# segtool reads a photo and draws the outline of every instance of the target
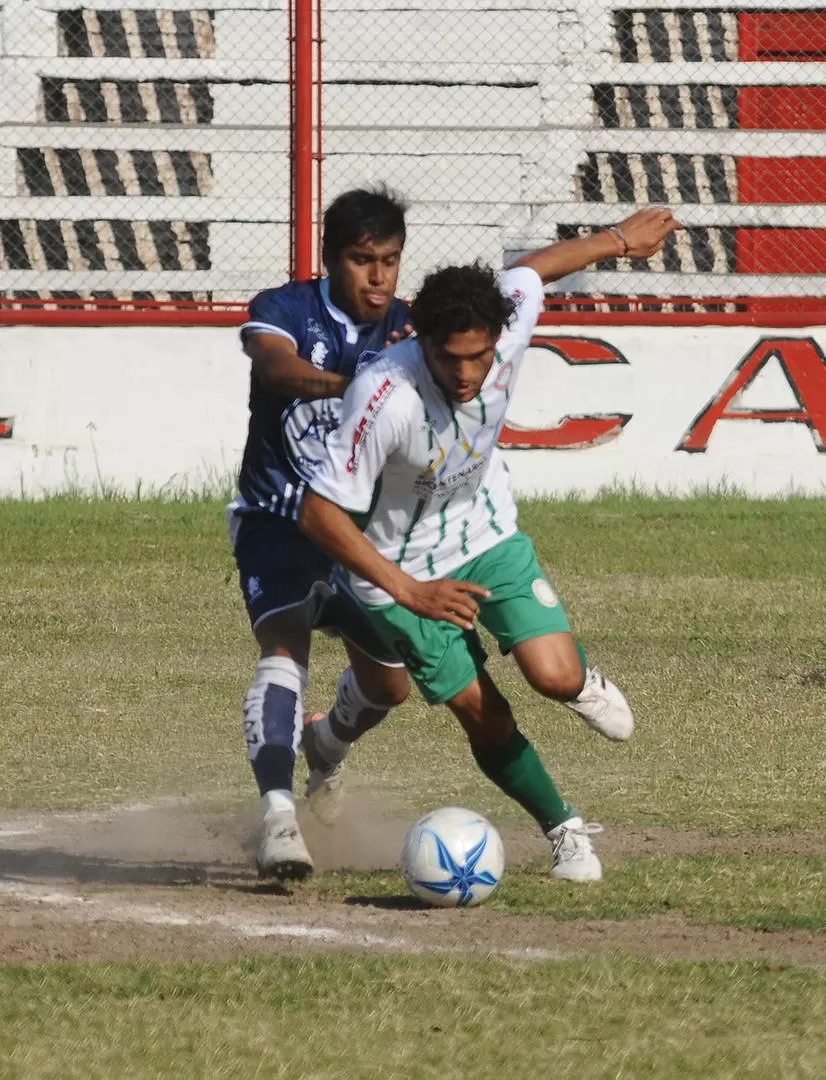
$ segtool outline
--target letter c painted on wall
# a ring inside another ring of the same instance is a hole
[[[532,429],[506,425],[499,436],[499,446],[515,449],[582,449],[598,445],[617,437],[634,414],[616,413],[604,414],[565,415],[556,426]],[[546,349],[558,355],[570,365],[628,364],[627,359],[613,346],[601,340],[581,337],[552,337],[538,336],[531,340],[530,347]]]

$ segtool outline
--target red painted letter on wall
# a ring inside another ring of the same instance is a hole
[[[715,396],[693,421],[677,449],[689,452],[705,452],[713,429],[719,420],[760,420],[766,422],[807,423],[818,451],[826,451],[826,360],[818,344],[812,338],[764,338],[744,357]],[[771,358],[777,359],[799,404],[797,409],[782,408],[774,409],[733,407],[730,402],[750,385]]]
[[[617,437],[633,414],[617,414],[566,415],[559,424],[548,428],[530,429],[506,425],[500,434],[499,445],[517,449],[580,449],[594,446]],[[532,339],[531,347],[547,349],[562,357],[568,365],[601,364],[628,364],[627,359],[611,345],[598,339],[575,337],[553,337],[537,336]]]

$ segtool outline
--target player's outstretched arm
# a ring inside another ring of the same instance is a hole
[[[306,400],[342,397],[351,379],[335,373],[320,370],[299,355],[293,342],[282,335],[270,333],[257,333],[249,336],[245,344],[245,352],[250,356],[254,373],[267,391],[288,398]]]
[[[547,283],[583,269],[590,264],[599,260],[618,257],[647,258],[662,250],[668,235],[682,227],[669,209],[655,207],[639,211],[615,226],[589,236],[560,242],[524,255],[514,262],[512,266],[530,266]]]
[[[479,609],[476,597],[489,597],[488,589],[473,583],[446,579],[430,582],[420,582],[406,574],[374,548],[343,509],[310,490],[304,497],[299,522],[302,531],[335,560],[357,575],[389,593],[395,601],[420,617],[446,621],[465,629],[471,629]]]

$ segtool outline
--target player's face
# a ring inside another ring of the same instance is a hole
[[[476,328],[460,333],[455,333],[441,346],[425,340],[423,344],[425,358],[431,374],[448,399],[460,403],[469,402],[478,395],[495,359],[496,339],[487,329]]]
[[[333,303],[358,323],[379,322],[385,317],[395,294],[402,251],[402,240],[397,237],[382,241],[375,241],[368,235],[356,243],[345,248],[335,256],[326,255],[325,262],[330,284],[330,297]]]

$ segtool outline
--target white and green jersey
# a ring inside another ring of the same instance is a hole
[[[516,297],[519,306],[511,324],[498,339],[495,360],[478,396],[466,403],[450,403],[431,376],[418,341],[412,337],[384,352],[355,378],[345,394],[340,427],[327,438],[327,455],[309,483],[316,493],[366,522],[364,534],[380,553],[418,580],[438,579],[517,532],[517,513],[505,465],[497,445],[521,361],[543,305],[543,284],[534,269],[520,267],[504,272],[498,285],[503,293]],[[377,605],[392,602],[388,593],[353,575],[353,588],[364,604]]]

